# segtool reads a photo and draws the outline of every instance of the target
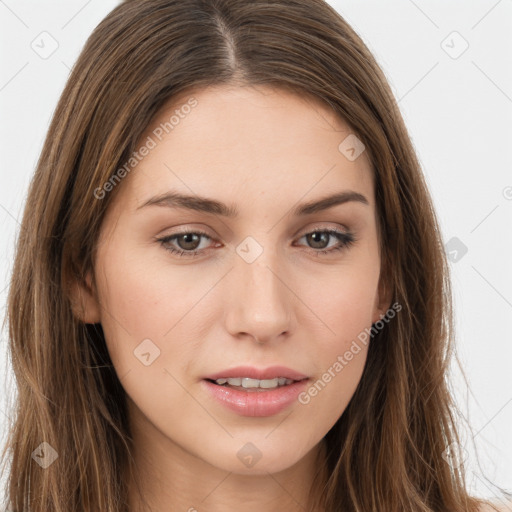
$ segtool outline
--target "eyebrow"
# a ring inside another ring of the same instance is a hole
[[[230,218],[236,217],[239,213],[236,206],[226,204],[214,199],[195,195],[189,195],[171,191],[151,198],[138,207],[137,210],[150,206],[155,206],[186,209],[219,215]],[[303,216],[308,215],[331,208],[335,206],[350,202],[357,202],[362,204],[369,205],[367,198],[363,195],[354,191],[349,190],[336,193],[316,200],[301,204],[291,210],[292,216]]]

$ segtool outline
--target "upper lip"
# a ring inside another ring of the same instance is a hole
[[[282,366],[277,366],[277,365],[261,369],[248,366],[240,366],[226,369],[204,377],[205,379],[214,380],[225,378],[229,378],[246,377],[259,380],[272,379],[279,377],[283,377],[292,380],[300,381],[309,377],[295,370]]]

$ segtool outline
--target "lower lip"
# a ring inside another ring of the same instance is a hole
[[[297,400],[298,396],[306,387],[309,379],[305,379],[286,386],[279,387],[274,389],[261,391],[242,391],[224,386],[217,385],[207,380],[203,380],[202,382],[206,389],[214,399],[228,408],[242,416],[259,417],[271,416],[277,414],[290,406],[293,402]]]

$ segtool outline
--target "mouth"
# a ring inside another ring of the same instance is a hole
[[[240,391],[253,392],[263,392],[289,386],[295,382],[299,382],[303,380],[307,380],[307,377],[303,379],[291,379],[284,377],[276,377],[272,379],[256,379],[248,377],[235,377],[233,378],[205,379],[215,385]]]
[[[248,365],[244,365],[222,370],[212,374],[204,376],[204,379],[211,381],[219,385],[223,385],[240,386],[246,389],[259,387],[264,388],[273,388],[281,385],[285,385],[290,381],[300,381],[309,377],[305,374],[281,365],[276,365],[261,369]]]
[[[296,404],[298,395],[306,389],[310,378],[303,374],[282,366],[275,366],[262,370],[252,367],[244,366],[221,371],[203,378],[202,383],[205,394],[214,401],[241,416],[254,417],[266,417],[275,415]]]

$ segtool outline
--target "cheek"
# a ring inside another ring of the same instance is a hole
[[[113,241],[108,251],[101,254],[101,265],[98,272],[98,284],[102,309],[102,325],[111,359],[120,377],[129,373],[131,379],[141,377],[141,393],[143,389],[142,381],[147,382],[148,375],[165,380],[163,371],[175,372],[176,367],[187,369],[203,336],[200,331],[209,323],[204,318],[210,318],[219,306],[219,300],[214,305],[209,299],[209,293],[223,274],[209,270],[198,272],[192,265],[179,267],[169,264],[159,255],[153,258],[147,256],[147,249],[138,251],[131,248],[125,248],[118,242]],[[147,391],[153,395],[154,387]]]
[[[165,425],[177,422],[173,409],[191,417],[204,415],[204,411],[190,397],[183,388],[184,380],[181,371],[186,375],[189,362],[193,360],[193,343],[182,342],[197,337],[186,327],[191,328],[190,319],[194,317],[194,306],[207,291],[209,283],[189,285],[194,276],[191,272],[181,272],[167,268],[162,263],[126,255],[128,251],[113,248],[102,256],[98,283],[102,305],[102,325],[108,350],[116,372],[128,396],[151,422],[165,429]]]
[[[316,377],[302,393],[298,396],[299,408],[302,412],[304,418],[315,418],[315,428],[312,432],[317,434],[317,440],[325,435],[335,424],[343,414],[354,394],[362,375],[367,355],[367,345],[359,342],[351,343],[342,342],[337,345],[337,351],[333,346],[324,348],[325,363]]]
[[[379,261],[360,260],[356,263],[341,266],[333,272],[321,274],[307,280],[300,288],[300,296],[318,318],[323,327],[321,336],[317,340],[325,340],[329,346],[333,345],[337,346],[355,337],[366,327],[370,327],[374,316],[377,298],[379,271]]]
[[[330,332],[321,336],[317,336],[314,351],[316,359],[316,374],[314,379],[298,399],[308,417],[312,417],[325,433],[336,423],[347,407],[360,381],[366,361],[370,341],[371,315],[371,302],[372,294],[363,293],[359,287],[357,292],[352,293],[347,289],[345,294],[332,295],[331,302],[321,305],[324,315],[323,320],[334,333]]]
[[[302,289],[301,296],[318,318],[311,321],[310,326],[315,324],[319,326],[315,336],[316,378],[299,398],[299,402],[308,410],[308,414],[318,419],[319,423],[332,426],[344,411],[358,386],[366,361],[379,277],[379,263],[377,259],[371,258],[338,268],[335,276],[325,276],[315,279],[315,293],[313,293],[312,282],[308,281]]]
[[[102,321],[116,330],[122,330],[125,337],[127,333],[134,339],[153,336],[160,338],[190,309],[190,303],[197,299],[199,288],[204,288],[201,284],[190,285],[193,274],[166,267],[160,260],[144,257],[144,250],[136,251],[132,249],[124,251],[122,245],[117,248],[113,242],[113,248],[102,255],[99,286],[103,310]]]

